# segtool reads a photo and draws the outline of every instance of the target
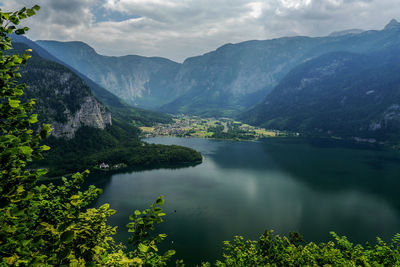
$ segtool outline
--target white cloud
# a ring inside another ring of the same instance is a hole
[[[302,8],[306,6],[309,6],[312,2],[312,0],[280,0],[280,4],[281,4],[283,8],[293,9],[297,9]]]
[[[5,0],[2,8],[11,10],[24,6],[31,6],[37,3],[43,7],[36,17],[30,18],[28,23],[32,30],[27,35],[33,39],[80,40],[86,42],[102,54],[115,55],[135,54],[149,56],[161,56],[181,61],[187,57],[202,54],[226,43],[233,43],[253,39],[266,39],[290,35],[326,35],[333,31],[351,28],[374,29],[382,28],[390,19],[395,18],[400,14],[400,7],[397,0],[100,0]]]

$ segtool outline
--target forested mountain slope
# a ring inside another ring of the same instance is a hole
[[[259,105],[239,117],[244,121],[269,128],[348,137],[374,138],[380,140],[386,140],[399,139],[400,129],[400,75],[400,47],[394,46],[378,52],[363,54],[344,52],[335,52],[323,55],[298,66],[287,75],[281,82]]]
[[[57,63],[45,60],[33,51],[32,56],[27,65],[21,69],[21,73],[22,77],[19,81],[27,84],[27,88],[24,95],[26,99],[36,98],[36,109],[39,121],[52,124],[53,131],[51,135],[65,139],[70,139],[74,137],[77,130],[84,126],[100,129],[105,129],[108,125],[112,125],[111,113],[105,106],[94,97],[90,89],[80,78],[67,68]],[[21,54],[30,47],[21,43],[15,43],[12,52]]]

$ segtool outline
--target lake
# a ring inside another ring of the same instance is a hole
[[[340,235],[345,235],[354,243],[373,241],[377,235],[388,241],[400,230],[400,152],[366,147],[334,141],[294,139],[271,139],[255,142],[241,142],[186,138],[159,137],[144,140],[151,143],[184,145],[200,151],[204,157],[203,163],[193,167],[174,169],[159,169],[147,171],[127,171],[116,174],[97,174],[90,176],[88,182],[103,188],[104,192],[95,204],[95,207],[108,202],[117,212],[110,220],[110,224],[119,226],[118,241],[126,241],[128,235],[125,226],[128,222],[128,217],[137,209],[146,209],[160,195],[165,195],[165,222],[157,226],[156,231],[168,235],[161,248],[171,248],[177,251],[177,258],[182,258],[189,267],[206,260],[213,262],[222,254],[222,241],[231,240],[234,235],[242,235],[247,238],[256,240],[266,229],[274,229],[276,234],[287,234],[292,231],[300,232],[306,241],[325,242],[330,239],[329,231],[334,231]]]

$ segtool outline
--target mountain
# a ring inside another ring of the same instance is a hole
[[[396,19],[392,19],[385,27],[384,30],[391,30],[395,29],[395,30],[400,28],[400,24]]]
[[[333,32],[328,36],[335,37],[351,34],[359,34],[363,32],[364,32],[364,30],[358,29],[348,29],[350,30],[338,31]]]
[[[150,58],[132,55],[120,57],[110,57],[97,54],[95,50],[86,44],[81,42],[71,42],[37,41],[38,44],[62,61],[66,63],[85,75],[89,78],[124,100],[131,105],[146,108],[153,108],[169,102],[179,93],[176,88],[172,86],[174,78],[179,68],[180,64],[164,58],[154,57]]]
[[[59,64],[42,59],[39,55],[33,52],[29,64],[21,69],[21,73],[22,77],[20,81],[28,85],[24,95],[24,99],[36,99],[37,112],[39,120],[44,123],[51,123],[53,128],[52,135],[59,138],[70,139],[74,137],[77,130],[84,126],[100,129],[105,129],[108,125],[112,125],[111,113],[105,106],[94,97],[89,88],[82,80],[67,68]],[[30,47],[21,43],[13,43],[13,53],[21,54]]]
[[[209,116],[233,116],[254,106],[267,96],[293,68],[305,62],[330,52],[343,51],[358,53],[370,53],[400,43],[397,21],[393,20],[382,31],[373,31],[338,33],[325,37],[287,37],[270,40],[258,41],[249,41],[236,44],[228,44],[203,55],[186,59],[182,64],[159,58],[148,58],[136,56],[114,57],[101,56],[85,43],[76,42],[37,41],[42,46],[53,54],[131,104],[171,113],[182,113]]]
[[[400,70],[400,46],[393,46],[377,52],[363,54],[346,52],[334,52],[326,54],[306,62],[294,68],[266,98],[257,106],[241,115],[241,119],[249,123],[269,128],[335,136],[382,140],[397,140],[400,133],[400,78],[398,74]]]
[[[112,112],[114,117],[126,121],[133,122],[139,126],[150,126],[156,123],[168,123],[172,121],[171,116],[158,112],[150,111],[130,106],[124,101],[89,78],[74,68],[55,57],[36,43],[21,35],[12,35],[13,43],[22,43],[28,46],[43,59],[55,62],[64,66],[73,72],[82,79],[91,90],[96,98],[97,98]]]
[[[185,60],[176,78],[177,86],[185,89],[186,93],[161,108],[161,110],[177,113],[190,113],[208,116],[230,116],[255,104],[265,97],[271,88],[277,84],[284,74],[290,70],[292,66],[299,62],[304,53],[316,45],[313,39],[305,37],[297,37],[293,38],[286,38],[264,41],[250,41],[237,44],[227,44],[210,53]]]
[[[35,108],[40,123],[50,123],[53,129],[51,136],[43,142],[52,148],[45,156],[44,160],[35,163],[32,167],[49,167],[51,176],[61,175],[94,167],[102,162],[115,165],[121,163],[131,166],[154,166],[174,164],[187,164],[201,161],[201,154],[189,148],[175,146],[149,145],[140,141],[139,136],[140,131],[133,122],[122,120],[119,116],[114,117],[112,112],[94,96],[91,90],[81,78],[68,68],[55,62],[49,61],[41,57],[36,52],[32,52],[32,58],[20,70],[22,78],[18,81],[27,85],[23,96],[24,100],[34,98],[36,103]],[[23,43],[13,42],[13,49],[8,53],[21,54],[30,47]]]
[[[203,115],[234,115],[240,110],[247,109],[258,103],[271,92],[292,69],[305,62],[330,52],[343,51],[358,53],[367,53],[400,44],[400,34],[394,22],[392,22],[393,26],[387,27],[381,31],[367,31],[357,34],[340,34],[333,36],[312,38],[308,37],[296,37],[284,38],[262,41],[249,41],[237,44],[229,44],[202,56],[187,59],[183,64],[176,80],[181,81],[177,85],[186,89],[186,93],[169,104],[165,105],[161,110],[173,112],[191,113]]]

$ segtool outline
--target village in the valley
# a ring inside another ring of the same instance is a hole
[[[252,126],[227,118],[204,118],[196,116],[179,115],[173,118],[174,123],[168,124],[157,124],[152,127],[139,127],[142,131],[142,137],[147,138],[159,136],[193,137],[202,138],[228,139],[233,140],[256,140],[263,138],[281,136],[287,135],[287,133],[276,130],[268,130]]]

